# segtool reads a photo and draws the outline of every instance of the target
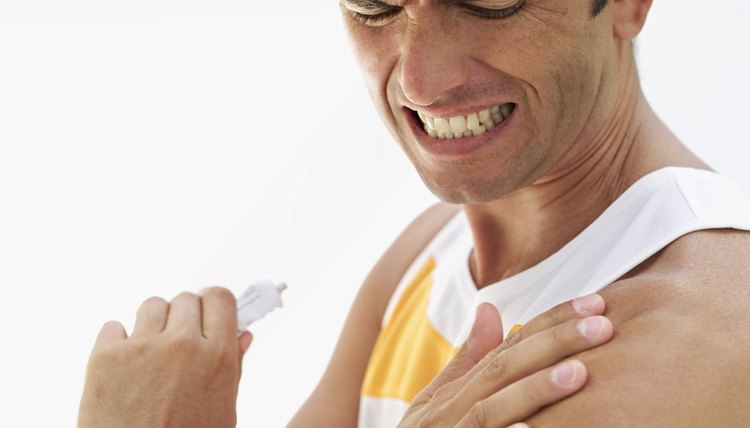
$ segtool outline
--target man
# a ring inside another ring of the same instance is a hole
[[[300,426],[362,426],[423,425],[500,426],[523,420],[531,426],[742,426],[750,417],[750,377],[748,315],[750,272],[750,204],[680,143],[650,109],[639,87],[632,42],[646,21],[651,0],[341,0],[341,6],[352,45],[379,113],[429,188],[447,203],[428,210],[403,233],[372,271],[358,295],[328,369],[315,392],[291,423]],[[195,380],[171,389],[140,383],[148,402],[119,406],[103,405],[139,370],[117,369],[123,363],[155,374],[158,361],[187,361],[157,339],[126,345],[121,325],[106,325],[95,348],[82,404],[83,417],[117,407],[161,415],[160,425],[174,418],[155,403],[175,399],[194,404],[200,394],[213,392],[230,425],[237,364],[204,350],[210,345],[177,340],[183,355],[204,356],[189,369]],[[193,320],[194,330],[227,343],[232,320],[219,314],[233,302],[219,291],[210,289],[204,296],[182,295],[169,304],[153,298],[142,305],[132,337],[155,337],[174,330],[179,320]],[[598,290],[607,303],[607,318],[600,317],[604,303],[596,296],[551,308],[560,303]],[[106,368],[123,380],[109,385],[100,379]],[[526,326],[501,345],[500,341],[516,324]],[[245,334],[231,352],[247,349],[250,337]],[[205,376],[209,366],[222,376]],[[473,307],[479,307],[470,333]],[[467,346],[452,358],[467,337]]]

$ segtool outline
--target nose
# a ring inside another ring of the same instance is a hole
[[[440,100],[441,96],[462,85],[467,81],[468,75],[465,58],[468,45],[464,45],[461,35],[457,29],[451,29],[449,23],[433,18],[423,18],[422,20],[410,22],[401,41],[399,80],[403,93],[410,102],[422,106],[428,106]]]

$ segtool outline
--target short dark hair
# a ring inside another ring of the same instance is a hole
[[[598,16],[607,5],[608,4],[608,0],[594,0],[593,4],[592,13],[594,17]]]

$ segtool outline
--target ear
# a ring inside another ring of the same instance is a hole
[[[627,40],[632,40],[639,34],[643,27],[652,4],[653,0],[611,0],[614,29],[614,35],[619,38]]]

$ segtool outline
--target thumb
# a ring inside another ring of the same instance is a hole
[[[244,355],[249,347],[253,339],[253,335],[249,331],[245,331],[241,333],[238,339],[239,341],[239,356],[241,360]]]
[[[240,376],[242,371],[242,362],[244,355],[249,347],[253,339],[253,335],[248,331],[244,331],[238,338],[239,345],[238,362],[239,364]]]
[[[483,303],[477,306],[474,324],[467,340],[468,348],[468,359],[472,362],[472,366],[479,362],[488,353],[499,346],[503,340],[503,329],[501,316],[495,306],[489,303]]]
[[[415,398],[414,402],[427,402],[443,386],[458,379],[467,373],[488,353],[500,345],[503,340],[503,334],[502,321],[499,313],[493,305],[488,303],[482,303],[476,309],[474,322],[468,338],[451,361],[446,366],[420,394]]]

